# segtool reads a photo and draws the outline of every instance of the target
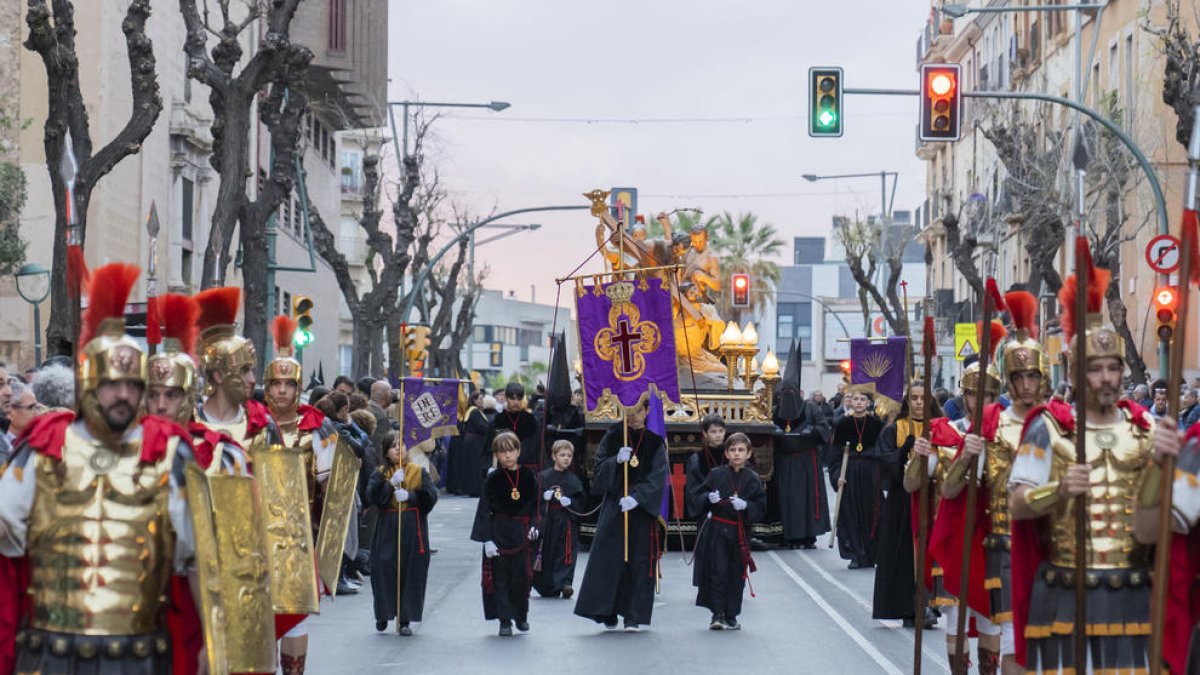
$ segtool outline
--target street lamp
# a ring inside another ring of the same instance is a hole
[[[492,101],[488,103],[461,103],[412,101],[406,100],[404,101],[389,101],[388,106],[388,112],[392,134],[392,138],[401,173],[404,174],[404,160],[408,155],[408,133],[409,107],[473,108],[489,109],[495,112],[500,112],[510,107],[510,103],[503,101]],[[401,106],[403,111],[402,136],[403,147],[396,146],[396,126],[393,110],[394,106]]]
[[[940,9],[947,16],[951,18],[961,18],[969,13],[996,13],[1026,11],[1050,11],[1073,10],[1096,10],[1105,8],[1105,4],[1074,4],[1004,7],[970,7],[965,4],[943,4]]]
[[[894,201],[898,172],[881,171],[872,173],[859,173],[821,176],[813,174],[805,174],[801,176],[807,181],[814,183],[821,180],[828,180],[858,178],[868,178],[879,177],[881,181],[881,218],[886,225],[890,220],[891,205]],[[887,179],[890,175],[893,179],[892,191],[890,204],[887,195]]]
[[[18,293],[22,299],[31,304],[34,310],[35,363],[40,365],[42,361],[42,344],[41,337],[40,304],[48,297],[50,290],[49,276],[51,271],[37,263],[26,263],[20,267],[14,275]]]

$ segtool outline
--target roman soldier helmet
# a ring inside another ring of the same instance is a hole
[[[964,392],[976,392],[979,388],[979,379],[981,375],[981,360],[976,360],[964,370],[961,380],[961,386]],[[983,385],[986,395],[999,396],[1001,385],[1000,374],[993,363],[989,362]],[[1003,323],[994,319],[990,326],[991,349],[995,350],[999,343],[1007,333]],[[982,323],[977,325],[977,334],[982,345]]]
[[[1125,342],[1112,326],[1104,321],[1103,309],[1104,297],[1111,279],[1111,272],[1094,266],[1086,238],[1079,237],[1076,244],[1077,268],[1086,269],[1087,275],[1086,317],[1078,317],[1075,310],[1076,292],[1076,275],[1068,276],[1059,292],[1062,314],[1061,323],[1064,335],[1073,350],[1081,321],[1086,341],[1086,354],[1088,359],[1112,357],[1125,364]]]
[[[1037,309],[1037,299],[1027,291],[1013,291],[1005,294],[1005,302],[1015,327],[1015,332],[1003,346],[1001,359],[1005,378],[1011,377],[1015,372],[1036,371],[1040,372],[1043,378],[1048,380],[1049,366],[1045,350],[1038,340]]]
[[[164,338],[162,350],[149,359],[147,385],[182,389],[186,398],[175,421],[184,424],[192,418],[194,410],[196,378],[196,363],[193,356],[198,331],[196,323],[200,313],[200,308],[194,299],[186,295],[166,294],[158,300],[163,318]]]
[[[79,404],[84,417],[90,421],[103,419],[94,391],[101,383],[111,381],[130,381],[144,384],[146,376],[146,357],[141,347],[125,333],[124,307],[141,270],[136,266],[117,263],[104,266],[93,271],[87,288],[88,306],[83,315],[79,344],[83,345],[77,363],[80,397]]]
[[[287,380],[294,381],[299,385],[302,378],[302,366],[294,357],[293,338],[298,325],[296,321],[284,315],[279,315],[273,320],[272,327],[276,357],[267,364],[263,380],[268,383],[273,380]]]
[[[239,381],[241,370],[247,365],[253,367],[257,363],[255,347],[249,340],[235,333],[237,314],[240,306],[241,290],[236,287],[220,287],[202,291],[195,296],[195,300],[200,309],[200,315],[197,322],[200,344],[200,361],[206,375],[213,373],[221,373],[228,384],[226,390],[235,403],[243,403],[248,394]],[[205,385],[206,395],[211,395],[217,385],[207,376]]]

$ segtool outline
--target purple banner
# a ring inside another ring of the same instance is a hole
[[[634,405],[653,383],[673,401],[679,400],[671,299],[669,291],[663,288],[661,279],[634,279],[595,285],[583,285],[577,297],[577,311],[581,341],[582,363],[587,409],[593,409],[607,390],[626,406]]]
[[[906,389],[907,337],[889,337],[886,342],[864,338],[856,338],[851,341],[851,357],[852,365],[849,391],[858,391],[872,394],[875,399],[876,415],[885,417],[899,410]]]
[[[457,403],[460,380],[426,380],[421,378],[410,377],[404,378],[401,386],[403,419],[401,429],[405,446],[410,449],[432,438],[457,435]]]

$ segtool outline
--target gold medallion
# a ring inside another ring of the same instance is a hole
[[[116,467],[118,459],[117,454],[106,449],[100,448],[93,454],[89,460],[89,465],[92,471],[98,475],[105,475],[110,472]]]
[[[1099,430],[1095,436],[1096,442],[1099,447],[1105,450],[1110,450],[1116,447],[1118,439],[1116,434],[1109,430]]]
[[[630,457],[629,464],[631,467],[636,468],[639,466],[639,461],[637,455]]]
[[[514,501],[518,501],[521,495],[518,489],[514,487],[511,492],[511,499]]]
[[[856,452],[861,453],[863,450],[863,445],[859,442],[856,447]]]

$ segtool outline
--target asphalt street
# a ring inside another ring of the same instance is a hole
[[[912,672],[913,632],[896,622],[873,621],[869,616],[874,570],[849,570],[823,537],[816,550],[778,550],[754,552],[758,570],[751,579],[757,597],[746,597],[739,632],[708,630],[709,612],[694,605],[695,595],[686,556],[674,551],[663,556],[663,577],[651,625],[641,633],[605,632],[601,626],[572,614],[573,600],[532,597],[529,634],[498,638],[498,623],[483,620],[480,592],[480,545],[468,540],[476,499],[443,496],[430,515],[430,536],[434,547],[423,623],[414,625],[413,637],[396,636],[393,623],[384,634],[375,631],[369,583],[359,594],[322,602],[322,614],[310,620],[309,672],[321,675],[375,671],[379,668],[417,668],[420,672],[585,674],[778,672],[783,673],[889,673],[895,675]],[[949,673],[944,653],[944,632],[934,630],[925,632],[924,673]],[[576,583],[581,582],[587,554],[583,554],[577,566]]]

